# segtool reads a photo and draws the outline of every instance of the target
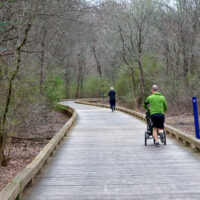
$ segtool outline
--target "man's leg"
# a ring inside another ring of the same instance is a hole
[[[112,111],[112,103],[110,99],[110,107]]]
[[[158,134],[159,132],[161,142],[164,143],[165,142],[164,139],[164,132],[163,131],[165,130],[161,129],[158,129]]]
[[[163,144],[164,140],[164,126],[165,116],[164,115],[160,115],[159,120],[159,125],[158,132],[160,136],[161,141]]]
[[[158,131],[159,135],[161,133],[163,133],[163,129],[159,129],[158,127]]]
[[[158,140],[157,128],[153,127],[153,135],[156,143],[160,142]]]

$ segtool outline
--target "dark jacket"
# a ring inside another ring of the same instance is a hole
[[[108,95],[110,98],[111,99],[115,99],[116,92],[114,90],[110,90],[108,94]]]
[[[114,90],[110,90],[108,94],[108,95],[110,98],[110,104],[111,106],[115,106],[116,102],[115,98],[116,92]]]

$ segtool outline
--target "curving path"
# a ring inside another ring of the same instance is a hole
[[[200,199],[200,158],[198,154],[179,144],[174,139],[167,138],[167,146],[162,145],[158,148],[154,147],[152,143],[145,147],[144,144],[144,132],[146,128],[146,124],[133,117],[118,111],[112,112],[108,109],[78,104],[71,102],[62,102],[74,108],[75,108],[78,114],[78,118],[76,123],[69,136],[63,142],[55,155],[50,161],[41,174],[37,176],[35,184],[26,190],[23,199],[30,200],[121,200],[134,199],[139,200],[150,199],[148,200],[176,199],[185,200]]]

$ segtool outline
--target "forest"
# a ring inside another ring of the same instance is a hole
[[[18,134],[19,128],[25,126],[28,119],[30,121],[40,115],[42,109],[53,109],[61,99],[96,98],[106,97],[111,85],[116,89],[118,102],[132,109],[138,109],[142,107],[145,98],[150,94],[152,85],[157,83],[161,92],[166,98],[170,110],[176,113],[192,112],[192,96],[200,97],[200,0],[194,0],[87,0],[1,0],[0,5],[0,133],[0,167],[7,154],[7,148],[11,137]]]

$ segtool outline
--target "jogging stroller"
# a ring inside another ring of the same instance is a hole
[[[146,113],[147,127],[147,131],[145,131],[145,147],[147,144],[147,140],[149,139],[153,139],[155,145],[155,140],[153,136],[153,130],[151,118],[150,113],[150,111],[147,111]],[[166,135],[164,131],[163,134],[163,138],[160,138],[160,137],[159,133],[158,136],[161,141],[162,144],[163,142],[165,146],[166,144]]]

